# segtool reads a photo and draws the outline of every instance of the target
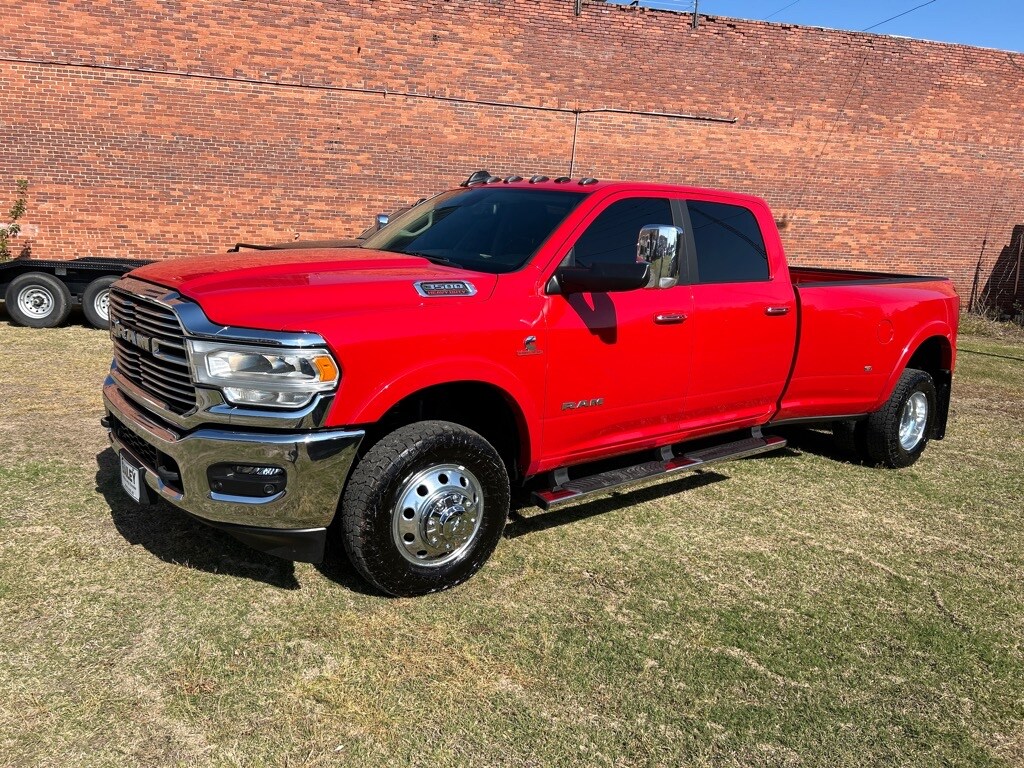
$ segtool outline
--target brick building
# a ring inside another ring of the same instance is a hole
[[[472,169],[646,179],[724,187],[764,195],[784,223],[783,237],[793,262],[949,274],[966,299],[975,278],[1011,303],[1024,220],[1024,54],[780,24],[702,16],[694,29],[689,15],[582,0],[578,16],[574,0],[191,0],[93,0],[87,3],[27,0],[6,17],[0,44],[0,204],[12,197],[16,176],[30,179],[29,212],[23,221],[37,257],[112,255],[152,258],[222,251],[233,242],[345,236],[362,229],[372,215],[452,185]]]

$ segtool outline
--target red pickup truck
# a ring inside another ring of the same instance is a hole
[[[503,535],[512,490],[529,492],[547,509],[613,488],[785,446],[773,427],[798,422],[844,425],[868,463],[907,467],[945,430],[956,345],[958,298],[948,279],[789,267],[769,206],[757,197],[707,189],[590,179],[497,177],[478,172],[461,186],[412,207],[353,248],[248,253],[152,263],[113,284],[109,304],[115,358],[104,386],[105,424],[121,461],[123,487],[140,503],[160,498],[268,553],[317,563],[333,541],[368,581],[388,594],[415,595],[451,587],[477,572]]]

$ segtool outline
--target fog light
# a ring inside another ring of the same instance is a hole
[[[287,478],[284,468],[273,466],[229,464],[223,463],[210,466],[207,471],[209,485],[212,492],[223,495],[253,498],[266,498],[276,496],[285,490]]]

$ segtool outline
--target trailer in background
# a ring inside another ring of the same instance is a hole
[[[88,322],[96,328],[106,328],[109,322],[108,307],[108,290],[110,285],[125,273],[151,262],[146,260],[87,257],[67,261],[24,259],[17,259],[0,264],[0,293],[4,296],[8,314],[14,323],[35,328],[56,327],[66,320],[73,306],[80,305]]]
[[[10,318],[15,324],[38,328],[56,327],[65,321],[74,306],[80,305],[89,324],[97,328],[107,328],[109,324],[108,295],[110,285],[131,270],[149,264],[152,260],[87,257],[71,260],[54,260],[18,259],[0,263],[0,296],[4,297]],[[229,252],[245,250],[277,250],[358,247],[365,238],[387,224],[390,219],[408,210],[412,206],[404,206],[390,215],[379,214],[371,226],[355,238],[308,241],[292,241],[270,244],[237,243]]]

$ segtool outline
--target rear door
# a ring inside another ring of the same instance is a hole
[[[686,320],[691,311],[691,297],[684,264],[678,285],[667,289],[650,288],[621,292],[547,296],[548,374],[544,411],[544,460],[558,464],[584,460],[595,456],[646,445],[678,431],[689,368],[690,329]],[[566,245],[564,256],[582,267],[601,262],[637,261],[637,237],[643,225],[681,225],[682,201],[659,196],[623,193],[603,202],[583,222]]]
[[[766,421],[776,408],[794,359],[797,330],[797,311],[795,297],[768,208],[711,198],[686,201],[693,285],[692,348],[692,373],[684,406],[687,430],[716,426],[744,427]],[[772,235],[768,243],[761,232],[770,226]]]

